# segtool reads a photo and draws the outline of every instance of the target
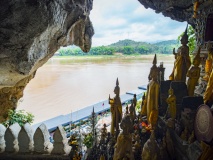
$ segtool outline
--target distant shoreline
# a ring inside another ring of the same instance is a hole
[[[141,55],[137,54],[132,55],[114,54],[116,55],[88,55],[78,56],[80,55],[76,56],[53,56],[52,59],[62,59],[79,60],[96,60],[107,59],[105,60],[110,59],[127,59],[132,60],[130,59],[134,60],[136,59],[141,60],[139,59],[144,60],[148,60],[153,59],[154,55],[154,54]],[[162,60],[165,61],[173,61],[174,59],[174,55],[170,54],[157,54],[157,60],[162,61]]]

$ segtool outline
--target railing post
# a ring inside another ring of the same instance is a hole
[[[16,123],[7,128],[5,133],[4,137],[6,144],[5,151],[8,152],[17,152],[19,151],[18,140],[18,135],[21,129],[21,128],[18,123]]]
[[[50,136],[47,128],[45,124],[42,123],[36,130],[33,138],[34,140],[34,151],[37,153],[46,153],[50,154],[53,148],[53,144],[51,143],[49,137],[50,139]]]
[[[18,136],[19,148],[19,152],[22,153],[27,153],[33,151],[33,133],[34,133],[32,128],[29,123],[25,123],[27,124],[23,124],[25,125],[21,127],[21,131],[20,131]]]
[[[54,147],[52,153],[53,154],[61,154],[68,155],[70,153],[71,149],[71,148],[68,144],[68,140],[66,136],[66,133],[62,126],[60,126],[62,125],[58,126],[53,136],[54,141],[53,145]]]
[[[5,150],[5,141],[4,137],[6,129],[6,127],[4,125],[0,124],[0,153],[3,153]]]

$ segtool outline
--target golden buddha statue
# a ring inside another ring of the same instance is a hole
[[[144,91],[144,94],[142,98],[141,109],[141,115],[143,116],[147,114],[146,107],[146,96]]]
[[[175,48],[173,49],[173,53],[175,56],[175,60],[173,69],[172,73],[169,77],[170,80],[179,81],[181,81],[185,82],[186,80],[186,75],[189,68],[191,64],[190,58],[189,55],[189,47],[187,46],[188,40],[187,29],[188,25],[187,25],[186,29],[180,41],[181,41],[182,46],[178,48],[177,53],[175,53]]]
[[[132,149],[132,132],[133,124],[129,115],[125,115],[122,120],[120,124],[120,126],[122,130],[122,132],[118,135],[117,142],[114,147],[115,149],[114,153],[113,160],[121,160],[125,159],[132,160],[134,159],[134,157]]]
[[[114,134],[114,132],[115,128],[118,135],[119,130],[119,123],[121,122],[122,116],[122,106],[120,98],[120,90],[118,78],[117,78],[116,82],[116,86],[114,90],[115,96],[112,100],[109,95],[109,103],[111,107],[110,106],[111,116],[111,134],[115,135]]]
[[[157,123],[158,113],[158,109],[159,101],[158,103],[159,97],[159,88],[160,86],[157,80],[158,80],[158,69],[156,65],[157,64],[156,53],[153,62],[153,66],[151,67],[150,76],[151,80],[148,85],[147,90],[146,101],[147,99],[146,104],[147,118],[148,124],[151,125],[151,128],[155,127],[156,123]]]
[[[204,101],[205,105],[207,102],[212,102],[213,100],[213,73],[211,69],[211,73],[209,77],[206,89],[203,96]],[[209,52],[209,58],[213,59],[213,48],[208,47],[210,48],[208,48]]]
[[[203,80],[207,81],[208,82],[212,69],[212,67],[213,59],[212,61],[213,50],[212,50],[210,42],[207,43],[208,56],[205,63],[205,77],[204,75]]]
[[[200,55],[200,51],[201,47],[199,47],[198,51],[195,57],[194,58],[193,62],[193,66],[190,66],[192,67],[188,70],[187,74],[187,78],[188,76],[189,78],[187,82],[188,94],[190,96],[194,96],[194,93],[195,87],[198,83],[198,82],[200,75],[200,67],[199,67],[201,60]]]
[[[167,104],[168,104],[167,113],[169,113],[169,115],[172,119],[174,121],[176,117],[176,109],[177,111],[176,106],[176,96],[175,96],[172,88],[170,86],[169,92],[168,90],[169,96],[166,100]]]

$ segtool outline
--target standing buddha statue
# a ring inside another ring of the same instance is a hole
[[[204,102],[205,104],[209,103],[213,103],[213,73],[211,68],[211,73],[209,74],[210,76],[209,75],[207,86],[203,96]],[[208,53],[209,59],[213,59],[213,48],[209,47],[208,46],[208,50],[209,54]]]
[[[167,113],[169,113],[169,115],[172,119],[174,121],[176,117],[176,109],[177,111],[176,106],[176,96],[175,96],[172,88],[170,88],[168,92],[169,93],[169,97],[166,99],[166,101],[168,105]]]
[[[185,82],[186,80],[186,75],[189,68],[191,64],[190,58],[189,55],[189,47],[187,45],[188,41],[188,37],[187,32],[188,24],[186,28],[186,29],[180,41],[181,41],[182,46],[178,48],[177,53],[175,53],[175,48],[173,49],[173,53],[175,56],[175,60],[173,69],[172,73],[169,77],[170,80],[178,81],[182,81]]]
[[[198,82],[200,75],[200,67],[199,67],[201,60],[200,55],[200,51],[201,47],[199,47],[198,51],[193,61],[193,66],[189,69],[187,73],[187,77],[189,77],[188,82],[187,80],[188,95],[190,96],[194,96],[194,93],[195,87],[198,83]]]
[[[204,75],[203,80],[206,80],[204,81],[208,82],[212,69],[212,65],[213,61],[212,58],[213,50],[212,50],[210,42],[207,43],[208,56],[205,63],[205,77]]]
[[[141,110],[141,115],[143,116],[147,114],[146,107],[146,98],[145,91],[142,97]]]
[[[111,107],[110,106],[111,116],[111,134],[115,135],[114,134],[114,130],[116,129],[116,138],[119,132],[119,123],[121,122],[122,116],[122,106],[120,98],[120,90],[118,78],[117,78],[116,82],[116,86],[114,90],[115,96],[112,100],[109,95],[109,103]]]
[[[158,82],[158,73],[159,71],[156,65],[157,64],[156,53],[153,62],[153,66],[151,68],[149,76],[151,79],[149,83],[147,88],[146,103],[147,119],[148,123],[152,129],[155,128],[157,122],[158,116],[159,94],[159,88],[160,86]]]

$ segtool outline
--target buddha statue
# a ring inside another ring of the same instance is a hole
[[[109,100],[111,115],[111,134],[115,135],[114,134],[114,130],[116,129],[116,138],[119,132],[119,123],[121,122],[122,116],[122,106],[120,98],[120,90],[118,78],[117,78],[116,82],[116,86],[114,90],[115,96],[112,100],[109,95]]]
[[[129,113],[128,104],[126,104],[126,113],[124,114],[128,115]]]
[[[206,104],[210,102],[211,104],[213,101],[213,73],[211,68],[211,73],[209,77],[206,89],[203,96],[204,102]],[[213,56],[213,48],[209,48],[208,51],[209,49],[209,56],[212,60]]]
[[[146,107],[146,98],[145,91],[142,98],[141,109],[141,115],[143,116],[147,114]]]
[[[132,102],[129,108],[130,116],[133,123],[136,117],[134,112],[135,110],[135,109],[133,105],[133,102]]]
[[[156,141],[154,130],[151,130],[151,135],[150,137],[144,145],[142,152],[142,155],[141,156],[143,160],[156,160],[160,159],[159,147]]]
[[[175,120],[176,116],[176,109],[177,111],[176,106],[176,96],[175,96],[172,88],[170,86],[169,92],[168,90],[169,96],[166,100],[167,104],[168,104],[167,113],[168,113],[170,118],[172,118],[173,122]]]
[[[134,114],[136,117],[136,112],[137,98],[135,93],[132,100],[132,101],[134,109]]]
[[[186,75],[189,68],[191,64],[190,58],[189,55],[189,47],[187,46],[188,40],[187,29],[188,25],[187,25],[186,29],[181,39],[181,42],[182,46],[178,48],[177,53],[175,53],[175,48],[173,49],[173,53],[175,56],[175,60],[173,69],[172,73],[169,77],[170,80],[177,81],[181,81],[185,82],[186,80]]]
[[[213,50],[212,50],[210,42],[207,43],[208,56],[205,63],[205,77],[204,75],[203,80],[206,80],[204,81],[208,82],[212,69],[212,67],[213,59],[212,61]]]
[[[188,76],[189,78],[187,82],[188,94],[190,96],[194,96],[194,93],[195,87],[198,83],[198,82],[200,75],[200,67],[199,67],[201,60],[200,55],[200,51],[201,47],[199,47],[198,51],[195,57],[194,58],[193,62],[193,66],[190,66],[192,67],[188,70],[187,74],[187,78]]]
[[[158,80],[158,69],[156,65],[157,61],[156,57],[156,53],[153,62],[153,66],[151,68],[150,74],[149,76],[151,79],[148,85],[147,90],[146,100],[146,105],[147,119],[148,123],[152,129],[153,128],[154,128],[157,122],[158,115],[159,95],[159,88],[160,86],[157,80]]]
[[[129,115],[125,115],[122,120],[120,124],[120,129],[121,127],[122,131],[118,136],[117,141],[114,148],[115,148],[113,159],[114,160],[121,160],[125,159],[132,160],[134,159],[134,157],[132,149],[132,138],[133,124]]]

